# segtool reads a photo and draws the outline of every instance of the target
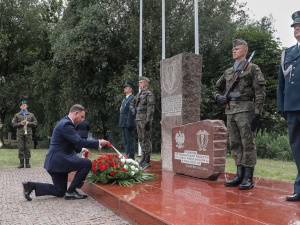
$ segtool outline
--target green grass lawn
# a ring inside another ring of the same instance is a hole
[[[288,181],[293,182],[297,174],[296,166],[294,162],[290,162],[278,161],[267,159],[258,159],[257,164],[255,168],[254,175],[256,177],[267,178],[275,180]],[[17,167],[19,164],[18,153],[18,149],[0,149],[0,155],[1,153],[0,162],[0,168],[6,168]],[[47,150],[45,149],[31,149],[31,157],[30,164],[33,166],[43,166],[45,157]],[[225,172],[235,173],[236,169],[234,161],[231,157],[226,157],[226,165]],[[116,153],[110,149],[104,148],[101,152],[96,150],[92,151],[89,156],[91,160],[95,159],[99,153]],[[151,156],[151,160],[161,161],[161,155],[158,153],[153,153]]]

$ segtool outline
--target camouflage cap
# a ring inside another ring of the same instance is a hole
[[[124,87],[129,87],[133,89],[134,90],[135,89],[135,85],[128,81],[126,81],[124,85]]]
[[[20,102],[19,105],[20,106],[23,104],[27,104],[27,101],[24,100]]]
[[[233,43],[233,47],[235,47],[239,45],[244,45],[248,46],[248,44],[245,40],[241,39],[235,39],[231,42]]]
[[[292,14],[293,24],[290,26],[293,27],[296,25],[294,24],[300,24],[300,11],[298,11]]]
[[[150,82],[150,79],[144,76],[142,76],[138,79],[140,80],[144,80],[148,82]]]

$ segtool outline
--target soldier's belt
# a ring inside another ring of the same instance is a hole
[[[243,98],[239,97],[238,99],[231,98],[230,101],[253,101],[253,98]]]

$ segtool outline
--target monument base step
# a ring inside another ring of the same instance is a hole
[[[285,197],[293,192],[293,183],[289,182],[282,182],[255,177],[254,180],[255,185],[253,189],[247,190],[239,190],[238,187],[225,187],[224,183],[226,179],[232,179],[233,175],[225,173],[219,176],[218,180],[214,181],[209,181],[191,177],[179,175],[172,172],[162,171],[162,166],[161,162],[152,161],[150,166],[146,171],[157,175],[156,181],[137,184],[130,187],[123,187],[116,185],[104,184],[91,184],[87,183],[81,188],[84,192],[132,224],[145,224],[150,225],[171,224],[178,225],[203,224],[207,225],[240,224],[296,224],[300,223],[300,202],[289,202],[285,200]],[[70,173],[69,180],[73,179],[75,173]]]

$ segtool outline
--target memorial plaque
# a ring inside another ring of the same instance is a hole
[[[162,131],[162,144],[161,148],[162,162],[162,166],[164,170],[172,171],[172,127],[179,126],[200,120],[200,87],[201,79],[202,57],[191,53],[182,53],[171,58],[165,59],[161,61],[161,66],[160,70],[161,74],[161,93],[162,115],[161,127]]]
[[[227,128],[222,120],[204,120],[172,128],[172,158],[173,172],[200,178],[212,180],[216,180],[221,173],[225,171],[225,165],[227,142]]]

